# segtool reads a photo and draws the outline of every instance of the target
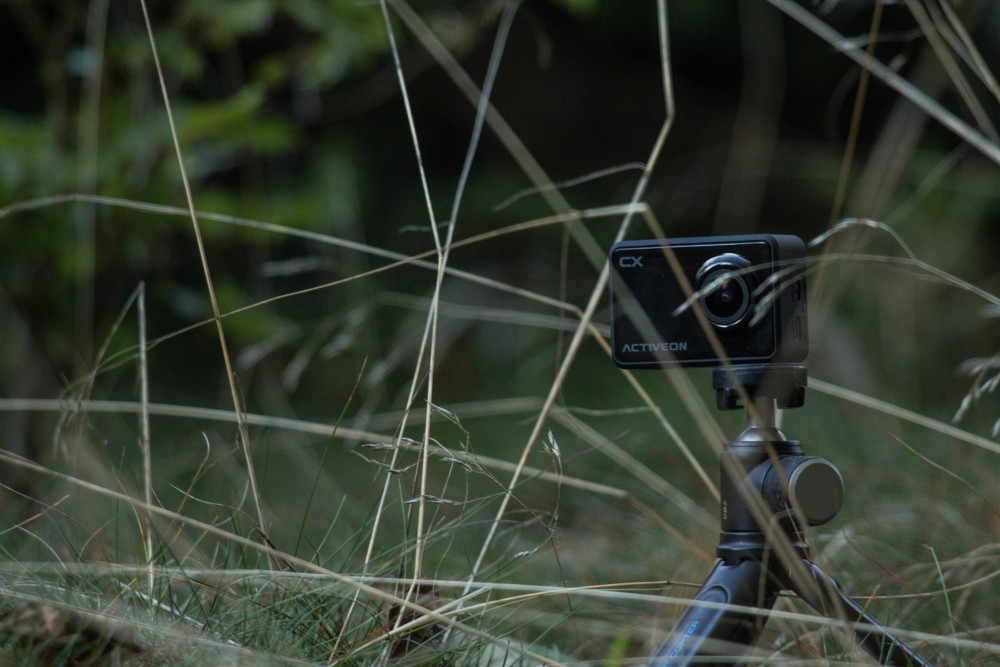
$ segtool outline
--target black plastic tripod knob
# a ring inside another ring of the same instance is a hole
[[[780,458],[780,470],[773,467],[766,473],[762,488],[762,493],[774,512],[786,511],[791,507],[794,513],[804,519],[810,525],[816,526],[826,523],[834,518],[842,506],[844,495],[843,480],[837,468],[827,461],[817,457],[791,456]]]

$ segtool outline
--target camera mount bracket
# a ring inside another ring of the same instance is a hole
[[[778,408],[784,409],[801,407],[804,403],[807,376],[806,367],[801,364],[750,364],[721,366],[713,371],[713,387],[717,393],[717,406],[720,411],[731,411],[743,407],[740,403],[741,388],[752,400],[774,400]]]

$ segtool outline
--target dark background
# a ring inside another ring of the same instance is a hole
[[[134,315],[114,323],[140,281],[146,286],[150,339],[171,335],[211,314],[140,4],[6,1],[0,7],[0,49],[9,65],[0,72],[0,199],[7,208],[0,227],[0,279],[4,327],[3,394],[9,397],[53,397],[68,391],[133,400],[133,370],[123,371],[138,339]],[[678,114],[644,198],[669,236],[779,231],[811,239],[828,228],[832,217],[869,217],[893,226],[922,261],[988,290],[997,288],[997,167],[922,114],[894,120],[909,105],[878,80],[868,82],[846,182],[840,176],[862,71],[850,60],[764,1],[669,3],[670,63]],[[151,17],[197,209],[227,216],[242,216],[407,254],[432,250],[427,209],[380,8],[372,4],[258,0],[245,3],[150,3]],[[575,210],[627,202],[666,116],[654,2],[530,1],[520,5],[504,50],[492,102],[550,179],[556,183],[621,166],[627,169],[563,189]],[[949,418],[970,384],[955,371],[966,358],[992,356],[998,342],[971,292],[927,281],[918,268],[844,255],[906,256],[884,231],[850,233],[829,264],[816,252],[812,326],[814,374]],[[258,307],[226,320],[248,410],[330,420],[360,376],[369,412],[403,408],[433,282],[427,270],[407,267]],[[211,274],[224,312],[368,271],[386,261],[351,249],[202,220]],[[451,320],[439,350],[437,392],[442,401],[543,394],[564,349],[566,334],[529,327],[493,328],[475,317]],[[436,218],[446,221],[473,125],[474,108],[404,24],[393,19]],[[548,226],[456,249],[451,265],[582,307],[593,288],[597,270],[558,227]],[[537,193],[497,207],[532,184],[488,129],[475,158],[456,228],[459,239],[552,213]],[[148,362],[156,400],[225,408],[229,400],[214,327],[204,325],[162,342]],[[905,4],[882,6],[876,57],[924,87],[966,122],[975,122]],[[484,78],[503,2],[420,2],[413,5],[477,83]],[[957,8],[986,65],[996,66],[1000,13],[991,2],[966,2]],[[859,1],[803,5],[841,34],[862,40],[870,29],[875,5]],[[560,315],[536,304],[449,279],[443,298],[461,305]],[[585,379],[565,391],[586,400],[611,370],[602,352],[587,346],[578,368]],[[987,119],[997,119],[997,101],[966,62],[958,65]],[[130,202],[27,204],[71,193],[117,198]],[[618,226],[613,219],[585,223],[601,247],[608,247]],[[174,216],[137,210],[142,203],[176,206]],[[102,381],[84,390],[79,383],[99,362]],[[649,234],[637,221],[630,237]],[[36,433],[21,446],[38,448]]]

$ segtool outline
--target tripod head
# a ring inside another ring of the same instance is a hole
[[[747,407],[747,427],[736,440],[725,443],[721,458],[722,530],[718,554],[730,563],[748,558],[760,559],[768,542],[767,531],[774,529],[774,521],[783,526],[797,548],[804,553],[806,548],[800,529],[802,525],[820,525],[834,518],[842,505],[844,490],[840,472],[824,459],[806,456],[800,442],[787,439],[776,426],[776,408],[794,408],[803,406],[807,377],[805,366],[800,364],[756,364],[719,367],[713,372],[713,386],[717,391],[717,409],[726,411]]]

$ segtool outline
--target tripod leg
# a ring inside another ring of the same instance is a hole
[[[728,656],[727,665],[757,640],[766,620],[766,613],[774,604],[777,586],[768,573],[763,571],[760,563],[748,560],[735,565],[719,562],[667,638],[660,646],[650,663],[650,667],[673,667],[687,664],[699,656]],[[715,607],[705,607],[698,603],[707,603],[759,608],[759,613]]]
[[[794,592],[820,613],[830,618],[844,620],[865,625],[854,629],[855,640],[863,649],[882,664],[889,665],[920,667],[929,667],[930,663],[917,654],[916,651],[897,638],[877,620],[868,614],[844,592],[836,582],[817,565],[808,560],[803,560],[812,581],[807,581],[801,586],[793,579],[789,584]]]

